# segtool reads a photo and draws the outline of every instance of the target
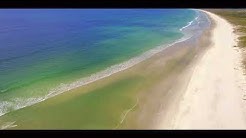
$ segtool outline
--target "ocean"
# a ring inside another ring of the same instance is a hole
[[[0,116],[12,111],[41,102],[51,97],[108,76],[112,74],[132,66],[142,61],[173,43],[187,39],[194,34],[194,27],[197,34],[197,26],[204,28],[208,23],[203,23],[204,15],[197,11],[188,9],[88,9],[1,9],[0,12],[0,106]]]

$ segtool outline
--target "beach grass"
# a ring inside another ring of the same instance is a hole
[[[235,25],[234,31],[239,34],[239,38],[238,39],[239,41],[238,46],[243,48],[246,47],[246,16],[246,10],[238,9],[211,9],[207,10],[210,11],[223,17],[228,20],[228,21],[234,25]]]
[[[207,10],[221,16],[226,19],[235,26],[234,31],[239,35],[238,40],[238,44],[237,46],[243,49],[245,49],[246,47],[246,9],[211,9]],[[244,67],[245,72],[246,70],[246,56],[243,55],[243,59],[242,63]]]

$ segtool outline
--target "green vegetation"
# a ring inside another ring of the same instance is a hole
[[[241,47],[246,47],[246,36],[241,36],[238,38],[239,42],[238,45]]]
[[[228,20],[228,21],[234,25],[235,25],[235,30],[234,30],[239,36],[238,41],[239,39],[238,46],[239,47],[245,49],[246,47],[246,9],[209,9],[208,11],[212,12],[223,17]],[[246,56],[244,56],[243,63],[243,64],[246,70]]]
[[[239,45],[237,46],[242,47],[246,47],[246,10],[238,9],[211,9],[207,11],[210,11],[225,18],[226,19],[234,25],[236,26],[235,29],[236,33],[237,33],[241,34],[239,38]]]

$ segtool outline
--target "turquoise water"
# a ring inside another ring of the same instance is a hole
[[[53,10],[49,9],[35,10],[31,9],[27,10],[23,9],[15,10],[7,9],[5,10],[0,10],[0,101],[0,115],[35,103],[42,100],[53,89],[63,84],[68,84],[114,65],[128,60],[160,45],[171,43],[185,35],[179,30],[197,17],[196,11],[183,9],[167,9],[163,10],[137,9],[100,9]]]

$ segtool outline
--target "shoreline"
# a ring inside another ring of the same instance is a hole
[[[172,129],[231,129],[246,128],[245,107],[245,102],[243,101],[243,97],[245,85],[245,78],[241,64],[242,59],[240,53],[240,49],[234,47],[237,43],[237,36],[233,30],[233,25],[223,18],[213,13],[207,11],[203,11],[211,17],[216,24],[213,34],[212,40],[213,40],[212,46],[195,66],[194,72],[192,74],[191,79],[179,104],[179,107],[175,116],[171,118],[174,120],[173,125],[168,127]],[[166,124],[162,124],[162,129]]]
[[[7,122],[12,122],[13,127],[8,129],[50,129],[54,128],[69,129],[111,129],[116,127],[121,121],[122,113],[131,109],[131,112],[127,112],[127,116],[123,116],[124,120],[119,128],[120,129],[130,128],[139,129],[153,128],[157,123],[153,121],[152,117],[159,113],[159,104],[164,98],[167,100],[173,96],[169,89],[179,80],[179,84],[183,81],[179,79],[180,75],[184,72],[185,68],[191,64],[191,62],[196,55],[207,48],[209,36],[205,32],[199,39],[195,38],[169,47],[138,64],[132,67],[105,78],[81,87],[69,91],[48,99],[44,102],[41,102],[34,105],[11,112],[0,117],[0,123]],[[162,104],[160,108],[166,108]],[[201,41],[203,46],[198,45]],[[63,118],[70,118],[70,120],[66,120]],[[136,96],[138,101],[136,105]],[[106,101],[102,99],[108,99]],[[170,100],[166,102],[171,102]],[[64,120],[63,122],[59,121]]]
[[[196,54],[192,60],[191,60],[189,65],[184,70],[180,75],[180,79],[178,83],[177,82],[177,87],[173,88],[172,92],[174,92],[175,93],[171,96],[173,97],[168,97],[166,98],[170,98],[170,102],[164,104],[168,104],[166,110],[162,110],[162,112],[159,117],[159,121],[154,127],[154,129],[162,130],[165,129],[174,129],[174,125],[176,120],[176,115],[180,106],[182,106],[183,105],[179,103],[185,98],[183,98],[186,90],[192,78],[192,76],[195,71],[195,69],[197,65],[206,54],[212,47],[212,34],[216,26],[215,23],[211,17],[206,14],[207,15],[210,22],[210,27],[204,32],[199,41],[195,44],[194,43],[195,47],[198,47],[198,52],[197,50]],[[195,9],[200,11],[202,11],[199,9]]]
[[[2,101],[2,105],[7,109],[10,108],[14,108],[14,110],[18,110],[26,107],[34,105],[49,99],[53,97],[72,90],[89,84],[108,77],[115,74],[128,69],[146,60],[163,51],[167,48],[182,42],[189,40],[192,36],[187,37],[186,34],[184,36],[170,43],[161,45],[147,51],[137,56],[123,62],[111,66],[98,72],[92,74],[86,77],[84,77],[73,82],[72,83],[64,84],[63,83],[56,87],[50,90],[49,91],[46,95],[38,97],[33,97],[26,99],[18,98],[14,99],[11,101]],[[0,116],[4,116],[3,115],[8,113],[10,111],[6,111],[2,110],[4,111],[0,111]],[[180,29],[184,29],[192,25],[189,23],[186,25]],[[197,17],[190,21],[190,22],[194,22],[199,17]],[[15,107],[12,106],[16,104],[19,106]],[[21,102],[23,103],[18,103]]]

